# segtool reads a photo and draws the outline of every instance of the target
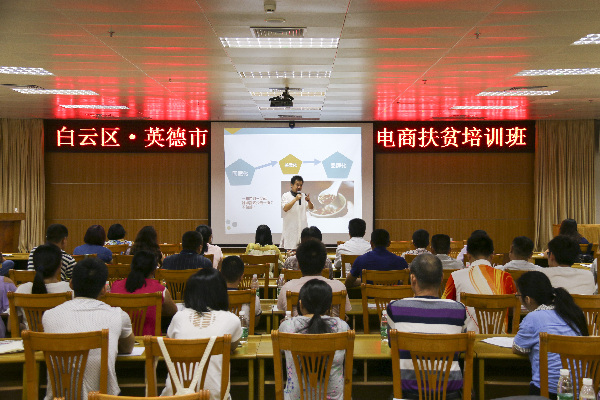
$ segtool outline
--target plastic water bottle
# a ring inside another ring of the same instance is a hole
[[[280,274],[277,280],[277,297],[279,297],[281,290],[285,282],[284,275],[282,274]]]
[[[380,330],[381,340],[382,342],[387,343],[388,341],[388,332],[387,330],[388,326],[387,315],[387,311],[383,309],[381,320]]]
[[[593,380],[590,378],[583,378],[582,381],[582,386],[580,390],[579,399],[580,400],[595,400],[596,397],[593,386]]]
[[[250,284],[251,289],[255,289],[256,291],[256,296],[260,298],[259,287],[258,277],[257,274],[254,274],[252,278],[251,285]]]
[[[240,340],[240,344],[244,344],[247,343],[248,339],[248,334],[249,330],[248,329],[248,323],[245,316],[245,311],[240,311],[239,314],[241,325],[242,334]]]
[[[346,274],[346,276],[349,276],[350,274],[351,269],[352,265],[350,263],[346,263],[344,266]]]
[[[573,394],[573,386],[570,375],[570,369],[560,369],[560,376],[558,381],[557,390],[557,400],[573,400],[574,395]]]

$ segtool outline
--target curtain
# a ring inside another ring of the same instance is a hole
[[[548,242],[552,237],[552,224],[559,224],[564,218],[574,218],[578,223],[587,224],[595,223],[594,150],[594,120],[576,120],[574,121],[538,121],[536,125],[537,131],[537,140],[535,158],[535,201],[534,205],[535,241],[535,249],[545,248]]]
[[[24,212],[27,216],[21,225],[19,245],[19,251],[24,252],[44,242],[45,190],[43,140],[43,120],[32,120],[0,119],[0,160],[2,167],[0,175],[0,212],[7,213],[14,212],[16,208],[20,212]]]

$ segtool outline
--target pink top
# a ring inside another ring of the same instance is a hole
[[[128,292],[125,287],[126,279],[114,282],[111,288],[111,293],[124,294],[142,294],[159,292],[163,292],[163,304],[164,302],[164,290],[166,289],[157,279],[146,279],[146,284],[132,293]],[[143,329],[143,335],[148,335],[155,336],[156,312],[156,306],[152,306],[148,308]]]

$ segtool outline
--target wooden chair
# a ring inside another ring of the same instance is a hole
[[[388,271],[368,270],[362,270],[362,277],[361,281],[368,284],[379,285],[391,286],[396,285],[410,285],[409,277],[410,275],[410,270],[408,269]]]
[[[333,316],[334,307],[338,306],[339,313],[338,317],[344,321],[346,314],[345,305],[346,307],[347,292],[344,290],[332,293],[332,302],[331,307],[328,311],[328,315]],[[298,314],[297,308],[299,293],[295,292],[287,291],[286,294],[286,310],[291,310],[293,316],[297,316]]]
[[[203,254],[204,257],[209,259],[211,262],[212,264],[214,261],[214,254]]]
[[[256,274],[259,279],[264,278],[262,290],[264,299],[269,299],[269,272],[270,268],[268,264],[261,264],[259,265],[244,265],[244,273],[241,280],[240,284],[239,289],[251,289],[251,282],[254,274]]]
[[[388,248],[389,251],[397,255],[400,255],[405,252],[409,250],[413,250],[415,249],[414,244],[410,241],[391,241],[390,245]]]
[[[549,394],[548,383],[548,353],[556,353],[560,355],[562,368],[570,369],[575,394],[574,398],[578,398],[577,393],[582,384],[582,379],[588,377],[593,379],[594,386],[595,390],[600,384],[600,336],[570,336],[552,335],[541,331],[540,336],[539,358],[540,386],[541,396],[548,398]]]
[[[36,272],[35,270],[19,270],[9,269],[9,278],[13,281],[16,286],[29,282],[33,282]]]
[[[124,396],[121,395],[117,396],[105,394],[101,394],[97,392],[92,392],[88,393],[88,400],[210,400],[210,390],[202,390],[198,392],[190,394],[182,395],[167,396],[157,397],[146,397]]]
[[[176,254],[181,252],[181,248],[182,248],[180,244],[168,244],[164,243],[166,244],[159,244],[159,246],[160,250],[163,255],[163,259],[168,256],[171,255]]]
[[[452,273],[459,270],[460,269],[444,269],[443,272],[443,276],[440,290],[440,294],[443,295],[447,282],[449,279]]]
[[[352,266],[354,262],[359,256],[360,255],[356,255],[342,254],[341,257],[341,276],[342,278],[346,278],[346,265],[350,263],[350,267]]]
[[[465,306],[474,308],[476,319],[480,334],[502,334],[508,332],[508,310],[512,308],[512,318],[511,331],[514,335],[518,331],[520,319],[521,304],[518,298],[514,294],[498,295],[475,294],[462,292],[460,296],[461,301]]]
[[[124,253],[130,246],[127,244],[119,244],[115,245],[106,245],[104,246],[112,252],[114,258],[114,255],[120,255]]]
[[[449,256],[456,259],[458,255],[461,251],[463,249],[464,245],[462,241],[452,241],[450,244],[450,251]]]
[[[446,390],[451,367],[457,352],[464,352],[463,391],[463,400],[470,400],[473,383],[473,361],[475,333],[471,332],[458,334],[426,334],[399,332],[395,329],[390,331],[390,339],[392,363],[394,398],[403,398],[400,368],[400,350],[409,350],[416,376],[420,399],[446,400]]]
[[[113,255],[113,264],[131,264],[133,257],[133,255],[118,254],[114,254],[116,255]]]
[[[280,272],[279,269],[279,257],[277,254],[269,255],[247,255],[245,254],[240,256],[245,266],[256,265],[262,265],[267,264],[273,267],[273,277],[277,278]]]
[[[113,283],[119,280],[122,280],[127,278],[131,270],[130,264],[107,264],[108,272],[108,281],[111,288]]]
[[[588,326],[589,336],[600,336],[600,295],[581,295],[573,294],[572,297],[575,302],[582,310],[586,318]]]
[[[35,360],[35,351],[43,351],[48,373],[48,383],[51,387],[54,398],[70,399],[75,400],[80,399],[84,374],[90,350],[95,349],[100,349],[100,361],[99,392],[107,393],[108,361],[108,328],[101,331],[66,334],[56,334],[26,331],[23,332],[23,343],[25,355],[26,390],[28,400],[38,400],[38,393],[39,387],[38,376],[39,366]]]
[[[406,261],[408,264],[412,263],[412,262],[417,256],[417,254],[406,254],[404,257]]]
[[[273,346],[273,357],[275,381],[275,400],[283,400],[284,380],[281,355],[283,351],[290,351],[298,378],[299,390],[302,399],[326,399],[329,380],[335,352],[341,350],[345,351],[344,364],[344,376],[343,399],[351,399],[354,340],[355,334],[353,330],[339,333],[317,334],[309,334],[285,333],[275,330],[270,333]]]
[[[361,289],[363,312],[363,316],[364,334],[370,334],[369,321],[369,309],[368,307],[369,301],[375,303],[379,320],[381,322],[382,311],[386,310],[387,306],[391,301],[414,296],[414,294],[410,285],[389,286],[373,285],[362,283],[361,285]]]
[[[588,249],[593,254],[595,254],[598,248],[598,244],[596,243],[591,243],[587,244],[579,244],[581,253],[585,254],[588,253]]]
[[[491,262],[492,266],[504,265],[505,263],[506,255],[503,253],[499,253],[501,254],[493,254]]]
[[[337,246],[339,246],[345,243],[345,241],[337,241]]]
[[[73,259],[77,262],[81,261],[86,258],[96,258],[97,256],[97,254],[84,254],[82,255],[72,255]]]
[[[524,273],[531,271],[523,270],[513,270],[507,269],[509,270],[505,270],[505,272],[509,273],[513,279],[515,286],[517,281]]]
[[[173,270],[157,269],[155,273],[155,278],[165,285],[171,294],[174,301],[182,301],[185,288],[188,279],[194,274],[200,270],[198,269]]]
[[[175,367],[178,372],[178,377],[184,387],[188,387],[192,380],[194,369],[198,366],[210,339],[174,339],[164,338],[164,344]],[[228,334],[217,338],[206,363],[200,382],[200,387],[203,388],[205,383],[206,374],[212,357],[222,355],[221,385],[221,392],[219,396],[220,400],[225,400],[226,389],[229,383],[230,371],[231,335]],[[157,396],[157,387],[156,366],[159,357],[162,357],[162,352],[157,341],[157,337],[144,336],[145,356],[145,364],[147,388],[147,397]],[[173,377],[170,377],[172,387],[175,387],[173,383]]]
[[[28,294],[9,292],[7,294],[9,302],[10,315],[9,316],[9,323],[11,330],[11,337],[16,338],[21,337],[21,331],[19,325],[19,319],[18,308],[22,309],[22,313],[25,317],[29,330],[37,332],[43,332],[42,317],[45,311],[72,299],[72,292],[45,294]]]
[[[286,282],[293,279],[298,279],[302,277],[303,276],[301,271],[299,270],[294,270],[282,268],[280,271],[281,275],[282,273]],[[321,271],[321,276],[326,277],[324,278],[329,278],[329,269],[325,268]]]
[[[229,311],[235,314],[239,317],[239,313],[242,309],[245,304],[247,304],[249,308],[248,315],[248,330],[249,335],[254,335],[255,327],[256,303],[256,291],[253,289],[249,289],[247,290],[228,290],[229,304]]]
[[[147,315],[150,307],[155,307],[155,323],[154,336],[161,336],[162,294],[162,292],[155,293],[135,294],[126,294],[106,293],[100,300],[113,307],[119,307],[129,315],[131,320],[133,332],[135,336],[144,336],[143,330]]]

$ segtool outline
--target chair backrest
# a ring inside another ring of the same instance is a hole
[[[508,314],[508,310],[512,308],[512,318],[511,331],[514,335],[518,330],[520,319],[521,304],[518,298],[514,294],[498,295],[475,294],[462,292],[460,296],[461,301],[465,306],[474,308],[476,319],[480,334],[498,334],[507,333]]]
[[[445,400],[451,366],[457,352],[464,352],[463,391],[463,400],[470,400],[473,381],[473,361],[475,332],[456,334],[424,334],[400,332],[394,329],[390,331],[390,339],[392,363],[394,398],[403,399],[400,368],[400,350],[409,350],[416,376],[420,399],[439,400]]]
[[[108,280],[110,287],[116,281],[121,280],[127,278],[131,270],[131,264],[107,264],[108,272]]]
[[[293,279],[298,279],[302,277],[303,276],[301,271],[299,270],[284,269],[286,268],[282,269],[281,269],[280,273],[284,275],[284,279],[286,282]],[[326,277],[324,278],[329,278],[329,272],[330,270],[328,268],[324,268],[321,272],[321,276]]]
[[[370,333],[369,322],[369,302],[375,303],[379,320],[381,320],[382,311],[386,309],[388,304],[392,301],[415,296],[410,285],[389,286],[373,285],[362,283],[361,287],[364,333]]]
[[[572,297],[575,302],[582,310],[586,318],[588,326],[588,331],[590,336],[600,336],[600,295],[581,295],[573,294]]]
[[[352,383],[353,355],[355,334],[353,330],[338,333],[318,334],[307,334],[285,333],[274,330],[271,334],[273,349],[273,357],[275,381],[275,400],[283,400],[284,381],[281,355],[281,351],[290,351],[298,377],[299,391],[301,399],[320,400],[327,399],[328,384],[335,353],[338,350],[345,350],[344,367],[344,379],[343,398],[351,399]]]
[[[339,318],[343,320],[345,319],[346,312],[345,308],[346,304],[347,292],[344,290],[332,293],[332,303],[330,308],[328,311],[328,315],[333,316],[334,307],[338,306],[339,314]],[[298,315],[297,306],[298,302],[299,294],[298,292],[286,291],[286,310],[292,310],[292,316]]]
[[[58,334],[23,331],[23,342],[25,354],[25,370],[27,381],[26,387],[28,400],[38,400],[39,384],[38,380],[39,368],[35,358],[35,351],[43,351],[48,371],[49,382],[54,398],[60,398],[72,400],[77,400],[81,398],[83,378],[86,367],[89,351],[93,349],[100,349],[100,361],[99,392],[107,393],[108,361],[108,328],[100,331],[66,334]]]
[[[346,267],[348,263],[350,266],[351,267],[356,259],[360,255],[356,255],[342,254],[341,257],[341,277],[344,278],[346,277]]]
[[[81,261],[86,258],[96,258],[97,256],[97,254],[84,254],[82,255],[72,255],[73,259],[77,262]]]
[[[178,377],[184,387],[189,387],[194,375],[195,368],[197,368],[210,339],[174,339],[164,338],[164,344],[175,367],[175,369],[178,373]],[[221,388],[219,399],[224,400],[226,389],[229,383],[230,369],[231,335],[228,334],[221,337],[218,337],[214,344],[203,371],[200,383],[200,387],[203,389],[207,371],[212,357],[218,355],[222,355]],[[162,356],[162,352],[157,341],[157,337],[144,336],[145,356],[145,363],[147,387],[147,396],[157,396],[156,360]],[[170,376],[172,387],[175,388],[172,375]]]
[[[279,255],[275,254],[253,255],[249,255],[245,254],[240,256],[245,266],[254,265],[260,265],[267,264],[273,267],[273,277],[277,278],[280,272],[279,269]]]
[[[464,245],[462,241],[451,241],[450,246],[450,251],[449,256],[456,259],[458,255],[461,251],[463,249]]]
[[[133,255],[118,254],[114,254],[116,255],[113,255],[113,264],[128,264],[130,265],[132,263]]]
[[[248,324],[248,330],[250,335],[254,335],[254,330],[256,310],[256,291],[253,289],[246,290],[228,290],[229,304],[229,311],[239,316],[239,312],[242,311],[242,307],[246,304],[248,304],[249,310],[249,315],[247,315],[249,323]]]
[[[155,307],[155,325],[154,336],[161,336],[162,295],[162,292],[155,293],[135,294],[126,294],[106,293],[100,300],[113,307],[119,307],[128,314],[131,320],[133,332],[135,336],[140,336],[144,335],[143,330],[149,307]]]
[[[391,241],[390,245],[388,248],[389,251],[397,255],[400,255],[406,251],[415,249],[414,244],[410,241]]]
[[[531,271],[523,270],[512,270],[508,269],[504,271],[508,273],[509,273],[513,279],[515,286],[517,281],[524,273]]]
[[[417,257],[417,254],[406,254],[404,257],[406,262],[409,264]]]
[[[116,245],[107,245],[103,246],[110,250],[113,254],[113,256],[115,255],[119,255],[125,252],[129,247],[129,245],[127,244],[118,244]]]
[[[204,257],[208,259],[212,262],[214,262],[214,254],[208,254],[207,253],[203,254]]]
[[[200,270],[198,269],[172,270],[160,269],[156,269],[155,278],[165,285],[171,294],[174,301],[182,301],[185,288],[188,279],[194,274]]]
[[[159,244],[159,246],[160,250],[163,255],[163,258],[168,256],[171,255],[176,254],[181,252],[182,246],[179,244]]]
[[[47,294],[28,294],[9,292],[7,294],[10,312],[9,319],[9,324],[11,328],[11,337],[16,338],[21,336],[21,332],[19,326],[19,317],[17,309],[20,307],[29,327],[29,330],[37,332],[43,332],[42,317],[45,311],[72,299],[72,292],[55,293]]]
[[[263,284],[262,290],[261,290],[263,294],[262,298],[269,299],[269,272],[270,268],[269,264],[261,264],[257,265],[244,265],[244,273],[241,280],[239,289],[251,289],[251,283],[253,275],[256,274],[259,279],[262,278],[264,279]]]
[[[29,282],[33,282],[36,272],[37,271],[31,270],[19,270],[9,269],[9,278],[13,281],[16,286]]]
[[[394,285],[410,285],[409,279],[410,273],[409,269],[387,271],[369,270],[366,269],[362,271],[362,277],[361,281],[368,284],[379,285],[393,286]]]
[[[443,272],[443,276],[441,285],[440,290],[440,298],[443,293],[444,293],[447,282],[449,279],[452,273],[459,270],[460,269],[444,269]]]
[[[539,356],[540,388],[541,396],[548,398],[549,393],[548,382],[548,353],[556,353],[560,355],[562,368],[570,369],[575,394],[574,399],[578,398],[577,393],[582,384],[582,379],[587,377],[593,379],[594,389],[597,389],[600,383],[600,337],[596,336],[570,336],[552,335],[541,331],[540,336]]]
[[[155,397],[143,397],[115,395],[101,394],[97,392],[92,392],[88,393],[88,400],[210,400],[210,390],[201,390],[200,392],[182,395],[165,396]]]
[[[505,263],[506,255],[503,253],[499,253],[501,254],[493,254],[491,262],[492,266],[504,265]]]

